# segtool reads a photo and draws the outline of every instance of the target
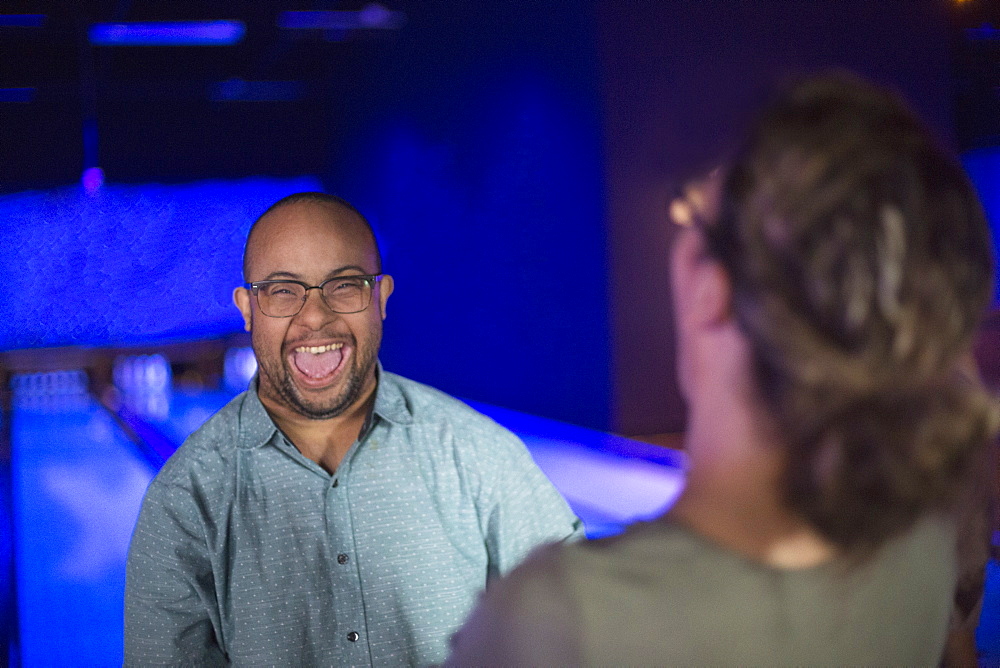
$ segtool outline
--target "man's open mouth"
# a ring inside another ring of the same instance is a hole
[[[293,363],[300,373],[309,378],[315,380],[323,379],[334,374],[339,367],[344,357],[343,343],[332,343],[321,346],[301,346],[294,349],[291,356]]]

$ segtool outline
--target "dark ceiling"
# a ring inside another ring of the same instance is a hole
[[[956,133],[960,147],[964,150],[1000,145],[1000,0],[948,0],[952,19],[952,50],[954,102]]]
[[[246,0],[223,3],[206,1],[92,0],[53,3],[4,1],[1,12],[45,15],[39,25],[0,25],[0,87],[15,88],[0,105],[0,193],[74,183],[88,163],[99,163],[109,179],[118,182],[180,181],[264,174],[278,176],[325,172],[331,160],[331,140],[344,110],[337,107],[345,87],[365,85],[364,77],[378,76],[362,67],[367,53],[406,30],[289,30],[278,27],[280,13],[292,10],[360,10],[370,5],[363,1]],[[956,136],[962,149],[1000,145],[1000,0],[939,0],[948,5],[953,39],[953,95]],[[246,26],[245,38],[233,46],[112,47],[91,45],[86,35],[94,22],[211,20],[236,18]],[[419,13],[420,2],[384,1],[388,9]]]
[[[0,26],[0,86],[23,89],[9,94],[16,101],[0,102],[0,193],[65,184],[78,180],[86,163],[96,163],[116,182],[180,181],[264,174],[279,176],[322,172],[329,161],[329,137],[337,130],[337,87],[350,85],[352,64],[382,41],[395,38],[390,30],[288,30],[277,27],[282,11],[328,9],[355,11],[367,3],[266,1],[218,2],[172,0],[168,2],[83,1],[79,2],[3,4],[2,13],[44,14],[41,25]],[[93,46],[87,37],[91,24],[102,22],[220,20],[241,20],[246,28],[244,39],[231,46]]]

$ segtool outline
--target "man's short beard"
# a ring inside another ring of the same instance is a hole
[[[284,374],[281,382],[275,385],[275,389],[288,406],[304,417],[314,420],[324,420],[340,416],[352,406],[358,399],[363,391],[365,380],[372,366],[370,362],[360,373],[350,376],[349,381],[339,401],[332,406],[324,410],[313,408],[305,404],[298,395],[289,373]]]
[[[305,404],[292,379],[292,373],[286,366],[287,362],[279,359],[276,365],[258,363],[261,384],[267,379],[266,384],[274,398],[296,413],[308,419],[323,420],[338,417],[350,409],[364,392],[366,379],[374,373],[374,368],[377,362],[377,354],[371,353],[358,360],[360,363],[355,373],[351,373],[352,369],[343,369],[348,374],[347,383],[341,395],[332,406],[319,408]],[[376,342],[375,350],[378,351],[379,338]],[[361,352],[355,347],[355,352]]]

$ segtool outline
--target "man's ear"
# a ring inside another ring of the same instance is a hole
[[[246,332],[251,332],[251,295],[250,291],[243,287],[236,287],[233,292],[233,302],[240,311],[244,320],[244,328]]]
[[[384,320],[387,314],[386,305],[389,297],[392,293],[394,288],[394,281],[392,276],[385,274],[379,283],[379,305],[382,319]]]

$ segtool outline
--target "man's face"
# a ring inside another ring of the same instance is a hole
[[[265,405],[274,410],[286,410],[311,419],[328,419],[342,414],[374,390],[376,361],[380,345],[386,302],[394,284],[388,275],[374,287],[371,303],[362,313],[336,314],[325,305],[319,290],[310,290],[299,314],[284,318],[270,317],[261,312],[256,298],[245,288],[237,288],[233,295],[252,337],[252,343],[259,369],[259,394]],[[378,273],[376,249],[364,223],[351,211],[332,204],[305,201],[286,205],[274,210],[257,224],[247,249],[247,282],[282,279],[298,280],[312,286],[337,276]]]

